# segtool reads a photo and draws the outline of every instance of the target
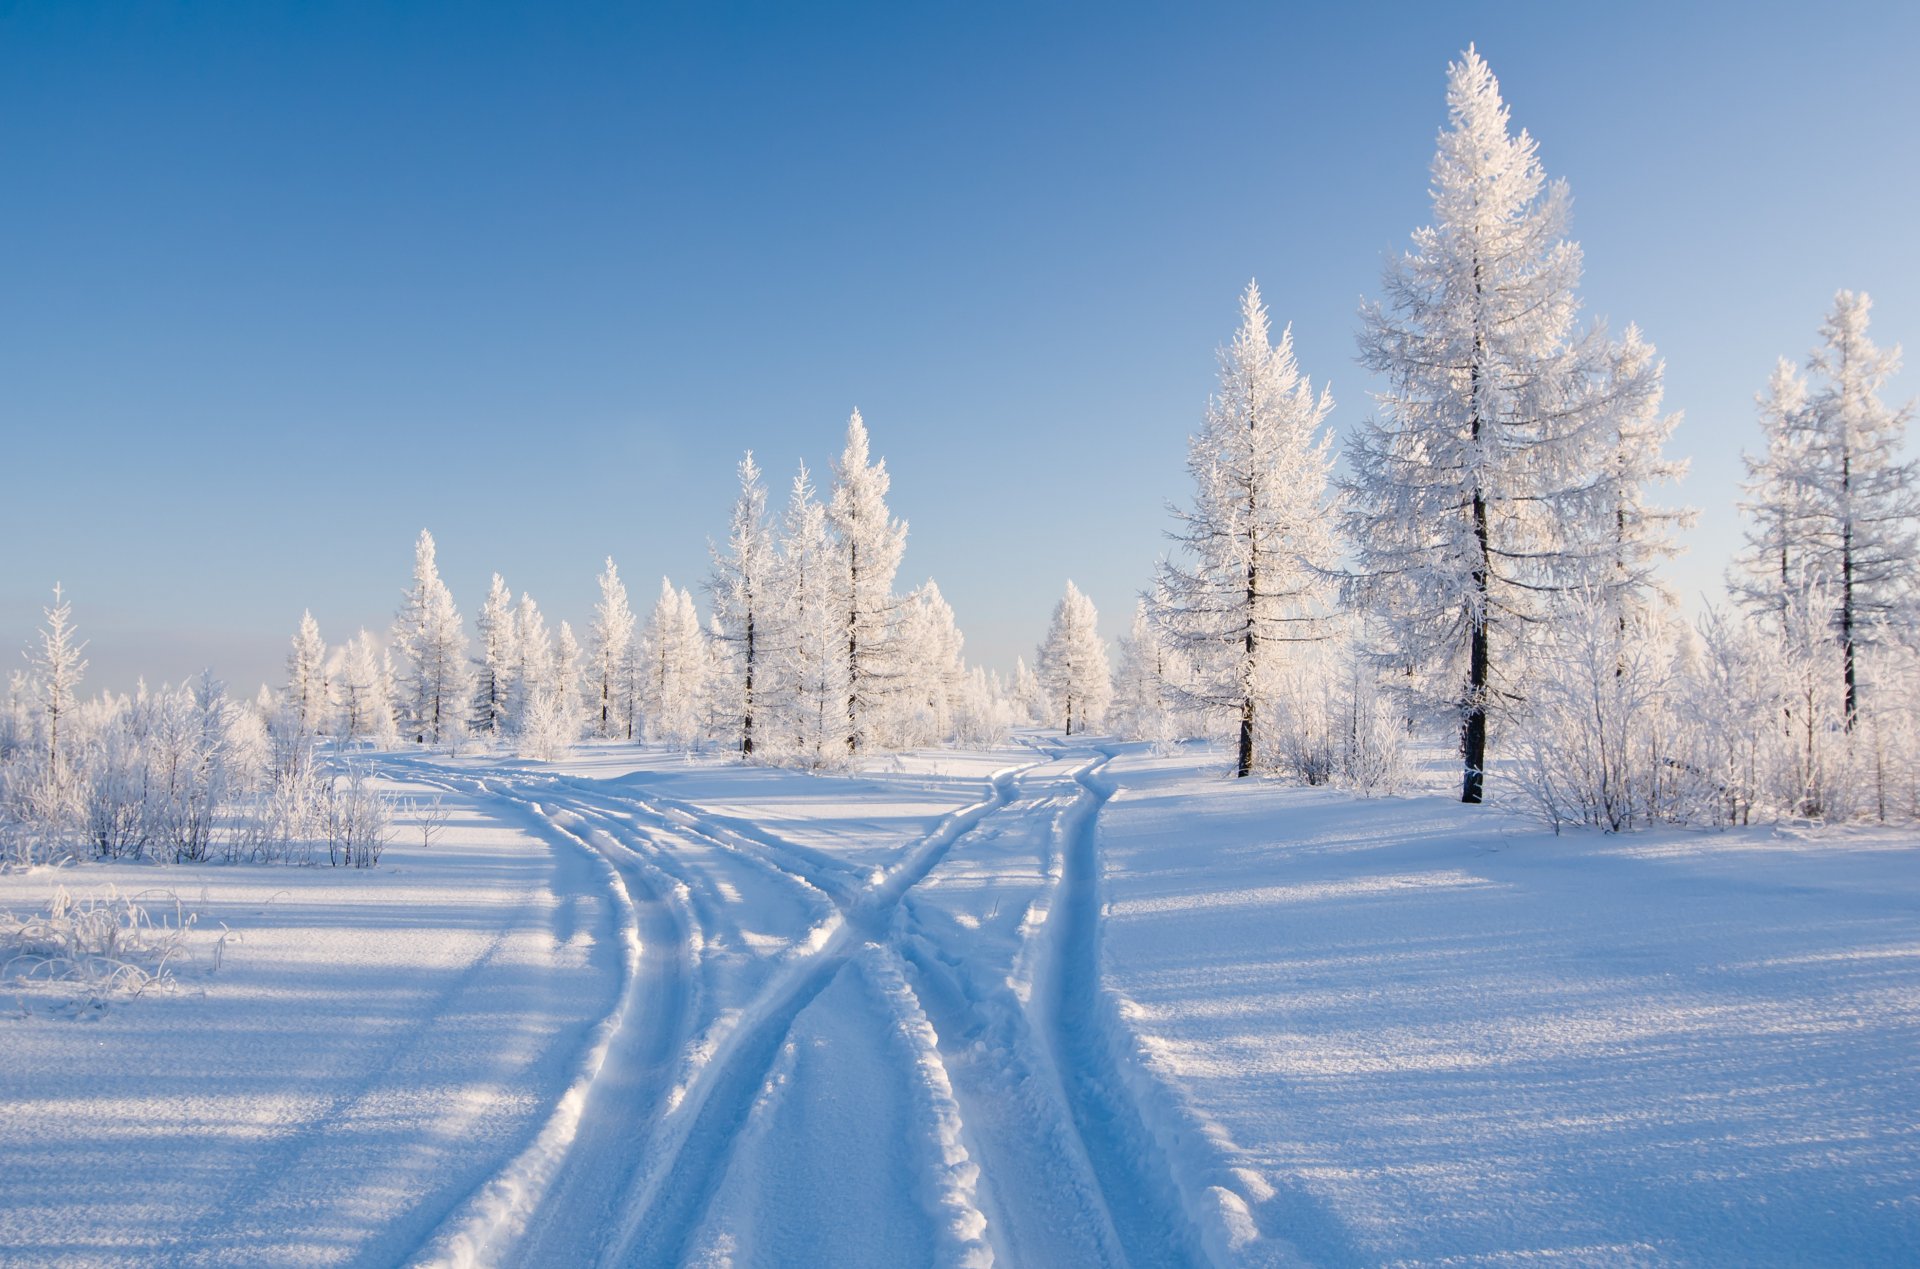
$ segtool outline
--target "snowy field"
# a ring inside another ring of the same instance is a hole
[[[1920,858],[1911,835],[1865,830],[1551,834],[1437,797],[1375,799],[1222,779],[1217,758],[1033,737],[1000,752],[913,752],[853,777],[824,777],[597,745],[554,765],[390,755],[380,767],[402,793],[441,792],[453,818],[431,847],[404,830],[375,870],[85,865],[0,876],[0,911],[42,909],[56,888],[173,892],[198,919],[174,990],[77,1009],[41,986],[0,995],[0,1261],[6,1263],[811,1265],[1904,1263],[1920,1238]]]

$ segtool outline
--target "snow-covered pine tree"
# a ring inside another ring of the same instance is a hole
[[[1128,636],[1122,639],[1111,710],[1115,724],[1125,735],[1163,747],[1178,739],[1189,673],[1180,654],[1170,644],[1144,599],[1138,602]]]
[[[417,541],[413,585],[406,593],[394,630],[394,641],[406,664],[404,711],[407,733],[415,743],[434,745],[454,742],[464,733],[466,708],[471,698],[471,679],[466,661],[467,639],[451,594],[437,572],[435,542],[424,528]]]
[[[326,674],[327,646],[309,609],[304,613],[287,658],[288,678],[286,690],[286,703],[298,727],[311,734],[319,734],[326,726],[330,710],[330,687]]]
[[[537,699],[550,690],[553,665],[552,640],[536,602],[528,592],[523,592],[513,615],[513,659],[507,681],[508,716],[512,733],[519,735]]]
[[[477,619],[480,635],[480,650],[475,662],[475,687],[472,717],[473,731],[490,740],[501,739],[507,731],[510,687],[519,662],[516,640],[515,618],[511,591],[500,574],[494,572],[488,594]]]
[[[1766,451],[1761,455],[1743,454],[1748,477],[1743,487],[1748,497],[1739,504],[1748,521],[1744,545],[1728,578],[1729,591],[1746,609],[1766,617],[1778,628],[1790,603],[1810,582],[1814,509],[1809,493],[1816,484],[1811,471],[1809,439],[1805,425],[1806,384],[1795,367],[1784,357],[1777,361],[1766,389],[1755,398]]]
[[[1038,677],[1021,656],[1017,657],[1010,697],[1010,702],[1016,712],[1018,724],[1027,725],[1039,723],[1046,719],[1048,715],[1046,696]]]
[[[396,736],[387,679],[381,652],[370,632],[363,629],[345,645],[339,680],[340,693],[339,736],[348,744],[367,740],[382,745],[390,743]]]
[[[1648,502],[1648,490],[1656,484],[1677,482],[1687,473],[1688,461],[1664,458],[1663,447],[1681,418],[1678,413],[1661,414],[1664,366],[1636,326],[1629,324],[1620,340],[1607,350],[1609,362],[1602,389],[1609,401],[1602,439],[1603,453],[1588,523],[1592,558],[1589,591],[1570,596],[1576,609],[1584,609],[1596,598],[1615,614],[1617,627],[1624,630],[1656,600],[1669,605],[1673,597],[1656,575],[1656,568],[1680,550],[1674,534],[1695,520],[1693,509],[1661,507]]]
[[[901,683],[896,651],[891,638],[894,612],[898,604],[892,586],[904,549],[908,526],[892,518],[885,502],[890,483],[884,460],[869,461],[869,437],[858,409],[850,416],[845,450],[833,467],[835,480],[828,514],[834,538],[844,616],[842,621],[845,656],[847,744],[850,753],[866,749]]]
[[[1442,710],[1459,721],[1463,762],[1462,801],[1482,799],[1490,713],[1523,693],[1527,629],[1542,618],[1554,595],[1586,583],[1592,560],[1579,538],[1582,524],[1592,524],[1611,403],[1606,392],[1607,348],[1601,331],[1576,329],[1581,250],[1565,237],[1570,199],[1565,183],[1547,184],[1529,134],[1509,135],[1508,112],[1486,63],[1471,49],[1449,71],[1448,118],[1432,168],[1433,225],[1414,232],[1412,250],[1384,270],[1385,301],[1363,308],[1362,363],[1388,380],[1377,399],[1380,417],[1364,425],[1351,440],[1344,526],[1358,558],[1350,596],[1373,609],[1383,638],[1375,652],[1426,708]]]
[[[1867,295],[1842,290],[1821,329],[1822,344],[1807,362],[1812,384],[1792,409],[1798,391],[1777,371],[1775,385],[1762,402],[1763,420],[1770,424],[1768,459],[1753,463],[1758,506],[1748,538],[1749,593],[1766,597],[1769,555],[1779,554],[1778,586],[1782,599],[1822,582],[1832,591],[1832,625],[1840,648],[1845,727],[1851,731],[1859,713],[1861,694],[1859,661],[1878,641],[1878,633],[1912,606],[1920,557],[1920,491],[1916,486],[1916,464],[1901,457],[1911,406],[1891,409],[1879,397],[1887,381],[1899,366],[1900,349],[1881,350],[1868,335],[1871,301]]]
[[[770,660],[771,692],[766,696],[778,721],[776,753],[814,769],[841,764],[848,754],[846,607],[837,554],[825,512],[804,463],[795,477],[783,519],[777,580],[778,608],[774,625],[778,633]]]
[[[1097,612],[1091,601],[1069,579],[1064,596],[1054,610],[1047,636],[1039,648],[1037,678],[1050,706],[1048,724],[1062,726],[1066,735],[1080,734],[1102,723],[1112,694],[1112,677],[1105,645],[1097,630]]]
[[[556,633],[552,665],[548,676],[549,688],[556,695],[566,745],[571,746],[578,738],[583,726],[585,712],[581,691],[583,653],[569,622],[562,620]]]
[[[53,774],[59,774],[72,739],[70,722],[77,704],[77,691],[88,665],[82,654],[87,644],[77,639],[71,616],[71,605],[59,583],[54,585],[54,604],[43,609],[45,624],[39,634],[39,648],[28,652],[30,693],[39,746]]]
[[[661,592],[639,638],[647,668],[643,706],[648,737],[656,742],[683,748],[691,746],[700,738],[706,714],[707,675],[710,664],[706,636],[690,593],[673,587],[669,579],[663,578]]]
[[[712,548],[713,564],[708,586],[724,662],[723,679],[719,691],[736,720],[737,746],[743,757],[751,757],[755,751],[758,698],[767,687],[763,668],[771,632],[770,615],[775,605],[772,588],[778,562],[772,535],[766,521],[766,488],[750,451],[738,465],[740,491],[734,505],[725,549]]]
[[[964,641],[952,609],[931,579],[910,595],[900,613],[897,632],[899,684],[894,722],[887,730],[890,745],[910,747],[943,742],[952,736],[956,713],[969,687],[963,653]]]
[[[612,557],[608,556],[599,581],[601,595],[590,632],[592,655],[592,705],[595,733],[605,739],[620,734],[623,718],[621,695],[625,680],[625,668],[634,634],[636,621]]]
[[[1266,726],[1288,668],[1304,663],[1306,647],[1331,636],[1332,573],[1338,553],[1331,528],[1328,487],[1331,435],[1322,430],[1333,401],[1325,390],[1316,397],[1293,356],[1290,327],[1272,344],[1268,315],[1255,282],[1241,296],[1241,323],[1231,344],[1220,352],[1220,393],[1209,402],[1204,427],[1191,438],[1188,465],[1195,484],[1192,508],[1176,512],[1182,525],[1172,536],[1184,546],[1184,562],[1163,562],[1160,582],[1165,599],[1156,615],[1195,671],[1191,687],[1197,703],[1215,716],[1227,715],[1237,732],[1236,775],[1247,776],[1253,768],[1256,730]]]

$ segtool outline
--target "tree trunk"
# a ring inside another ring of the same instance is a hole
[[[1475,534],[1480,557],[1473,574],[1475,591],[1479,599],[1479,611],[1472,624],[1470,649],[1469,690],[1463,734],[1463,769],[1462,802],[1478,805],[1483,798],[1486,745],[1486,700],[1489,677],[1487,548],[1488,532],[1484,497],[1476,491],[1473,503]]]

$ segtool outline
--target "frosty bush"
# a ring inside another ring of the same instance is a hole
[[[169,989],[176,985],[171,967],[187,956],[186,941],[197,920],[171,891],[160,895],[159,916],[134,898],[122,897],[111,885],[99,893],[77,898],[64,887],[59,888],[45,912],[21,918],[10,912],[0,913],[0,981],[15,989],[48,988],[79,1003],[98,1005],[114,995],[136,996],[155,988]],[[216,967],[226,935],[213,944]]]

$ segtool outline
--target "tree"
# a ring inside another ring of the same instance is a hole
[[[663,578],[661,592],[639,640],[647,670],[644,705],[650,739],[678,747],[689,747],[698,739],[705,716],[708,658],[706,636],[690,593],[673,587],[670,580]]]
[[[42,610],[46,622],[40,633],[40,648],[28,652],[30,690],[40,746],[46,758],[48,775],[57,784],[63,779],[73,716],[77,700],[77,690],[89,663],[82,656],[87,643],[78,640],[71,619],[71,603],[65,599],[61,585],[53,587],[54,603]]]
[[[437,572],[435,542],[424,528],[417,541],[413,586],[407,591],[395,624],[394,640],[406,663],[404,708],[408,732],[416,743],[436,745],[457,740],[464,730],[466,705],[470,699],[471,684],[466,661],[467,639],[451,594]]]
[[[1523,695],[1528,628],[1544,620],[1552,596],[1584,585],[1592,570],[1591,532],[1605,489],[1596,476],[1613,412],[1604,332],[1575,329],[1581,252],[1565,238],[1570,198],[1565,183],[1547,184],[1529,134],[1509,135],[1507,109],[1486,63],[1472,49],[1449,69],[1449,118],[1432,167],[1433,225],[1414,232],[1412,250],[1385,268],[1385,301],[1363,308],[1362,363],[1388,380],[1374,419],[1359,429],[1350,446],[1345,527],[1358,555],[1350,596],[1374,608],[1382,638],[1375,651],[1422,703],[1458,719],[1463,760],[1462,801],[1479,802],[1483,795],[1489,711]]]
[[[381,653],[370,633],[363,629],[346,646],[340,673],[340,736],[348,743],[364,740],[387,744],[394,737],[394,725],[386,672]]]
[[[734,506],[725,550],[712,549],[713,567],[708,584],[720,644],[725,653],[727,693],[738,718],[738,750],[750,759],[755,751],[757,691],[765,691],[764,665],[773,599],[771,590],[778,563],[773,538],[766,522],[766,489],[750,451],[738,466],[740,490]]]
[[[898,662],[903,690],[898,694],[896,716],[889,739],[896,745],[911,746],[942,742],[953,734],[956,712],[968,690],[968,677],[963,655],[964,641],[950,605],[945,601],[936,583],[930,580],[910,596],[900,614],[897,633]]]
[[[835,553],[839,566],[845,654],[847,746],[851,753],[867,747],[877,718],[884,713],[900,683],[895,650],[890,637],[894,608],[893,583],[904,549],[908,526],[891,518],[884,499],[891,483],[883,460],[869,461],[869,439],[863,420],[857,408],[850,417],[845,450],[833,467],[835,482],[827,515],[835,535]]]
[[[618,575],[613,559],[609,556],[599,580],[601,595],[591,630],[593,691],[597,700],[596,733],[605,739],[618,734],[622,718],[621,699],[625,667],[634,635],[636,620],[629,606],[626,590]]]
[[[1097,613],[1091,601],[1069,580],[1064,596],[1054,611],[1049,629],[1038,655],[1038,680],[1050,706],[1049,722],[1058,722],[1069,736],[1100,724],[1112,695],[1112,681],[1105,644],[1097,632]]]
[[[513,659],[507,682],[508,714],[514,734],[520,734],[536,700],[550,691],[553,666],[553,645],[542,615],[530,593],[523,592],[513,616]]]
[[[519,663],[514,612],[511,591],[500,574],[494,572],[488,594],[477,619],[480,635],[480,653],[475,662],[476,680],[472,725],[476,733],[497,740],[506,732],[511,685]]]
[[[330,688],[325,671],[327,648],[310,610],[304,613],[287,658],[288,676],[287,703],[298,726],[309,733],[318,733],[325,724],[330,703]]]
[[[1160,571],[1164,598],[1158,613],[1174,644],[1196,669],[1190,690],[1204,708],[1233,717],[1238,735],[1236,774],[1245,777],[1253,769],[1256,731],[1272,708],[1284,664],[1301,660],[1302,646],[1323,642],[1330,636],[1333,571],[1338,551],[1330,525],[1328,488],[1331,436],[1322,430],[1333,401],[1325,390],[1317,398],[1294,360],[1290,327],[1275,346],[1257,284],[1250,282],[1241,298],[1241,324],[1231,344],[1220,352],[1220,390],[1209,404],[1205,424],[1190,442],[1188,466],[1196,487],[1191,510],[1175,512],[1182,524],[1174,535],[1191,563],[1164,562]]]
[[[1842,290],[1821,329],[1822,345],[1808,360],[1809,386],[1782,361],[1760,403],[1768,453],[1748,460],[1752,501],[1742,504],[1751,517],[1739,594],[1754,606],[1783,615],[1816,584],[1829,588],[1844,691],[1844,727],[1851,732],[1861,708],[1859,659],[1880,641],[1880,632],[1911,605],[1920,553],[1920,491],[1916,491],[1914,463],[1900,459],[1911,406],[1893,409],[1880,400],[1880,392],[1899,365],[1899,349],[1881,350],[1869,338],[1870,297]]]
[[[555,638],[552,664],[548,676],[549,689],[556,698],[567,746],[578,740],[582,725],[583,711],[580,691],[582,663],[582,651],[569,623],[562,619]]]
[[[1620,341],[1608,348],[1603,390],[1608,398],[1601,441],[1604,448],[1592,505],[1597,515],[1589,516],[1591,568],[1589,589],[1570,597],[1577,618],[1596,600],[1611,614],[1619,631],[1644,618],[1656,600],[1669,605],[1674,598],[1655,574],[1659,565],[1679,552],[1674,534],[1695,520],[1693,509],[1662,507],[1648,502],[1647,491],[1656,484],[1678,482],[1687,472],[1688,462],[1664,458],[1663,447],[1681,418],[1678,413],[1661,414],[1664,366],[1636,326],[1628,325]]]
[[[1112,708],[1118,728],[1135,739],[1152,741],[1156,746],[1166,746],[1178,739],[1182,699],[1187,693],[1188,671],[1179,653],[1172,648],[1149,609],[1147,601],[1138,601],[1129,634],[1121,641]]]
[[[774,711],[780,722],[779,749],[810,768],[822,768],[842,762],[848,753],[848,675],[846,603],[826,511],[817,498],[807,469],[803,463],[793,482],[783,521],[777,581],[779,604],[775,625],[779,633],[771,663]]]

